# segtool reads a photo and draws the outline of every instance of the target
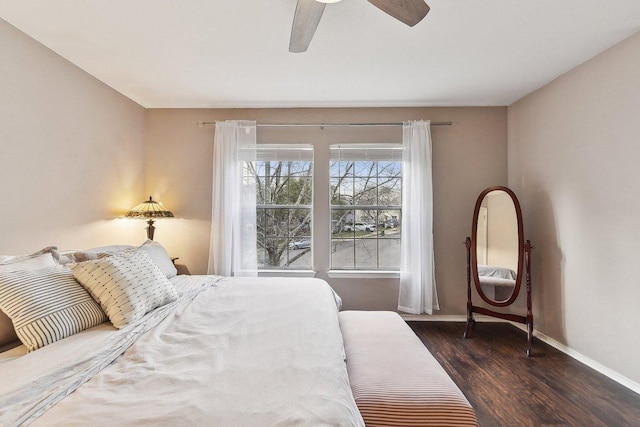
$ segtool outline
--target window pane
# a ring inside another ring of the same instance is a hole
[[[379,268],[384,269],[398,269],[400,262],[400,246],[401,241],[399,238],[399,234],[395,234],[395,238],[383,238],[378,241],[379,257]]]
[[[354,164],[354,175],[357,177],[364,177],[375,176],[377,172],[376,167],[376,162],[368,161],[355,161]]]
[[[354,175],[354,162],[343,161],[339,161],[341,162],[338,162],[339,168],[339,172],[337,176],[340,177],[352,178]]]
[[[288,236],[289,209],[270,208],[268,209],[264,209],[266,220],[265,234],[267,238],[278,237],[284,237]]]
[[[342,231],[346,233],[351,233],[351,237],[353,237],[353,233],[355,232],[355,228],[356,216],[355,211],[351,210],[345,210],[343,216],[343,226]]]
[[[256,177],[256,204],[266,204],[265,186],[264,181],[264,177]]]
[[[274,161],[266,162],[266,175],[274,177],[281,176],[286,176],[288,171],[282,169],[286,167],[286,162]]]
[[[355,213],[355,225],[356,231],[361,232],[359,235],[362,237],[376,231],[377,225],[377,219],[376,221],[377,214],[377,210],[363,210],[359,209],[354,211]]]
[[[251,163],[247,162],[244,164],[248,167],[245,168],[245,172],[247,175],[251,175],[255,174],[257,176],[261,176],[261,177],[265,176],[265,162],[261,161]]]
[[[379,214],[378,221],[378,235],[382,238],[400,238],[400,232],[401,228],[400,225],[401,210],[381,210]]]
[[[257,208],[256,213],[257,235],[258,244],[264,244],[264,240],[266,236],[266,220],[267,216],[264,209]]]
[[[331,265],[333,269],[352,269],[355,267],[354,246],[354,239],[344,238],[346,239],[332,239],[331,244]]]
[[[381,177],[401,177],[401,162],[392,162],[378,161],[378,175]]]
[[[401,178],[380,178],[379,193],[379,205],[400,206],[401,204]]]
[[[344,233],[349,232],[345,230],[345,226],[352,225],[353,211],[349,210],[345,210],[333,209],[331,212],[331,233],[339,235],[339,237],[344,237]],[[350,234],[353,238],[353,229]]]
[[[343,179],[332,179],[331,182],[332,187],[331,188],[333,192],[332,195],[332,204],[343,205],[351,205],[353,202],[353,178],[345,178]]]
[[[290,178],[289,183],[289,200],[285,203],[289,204],[312,205],[312,193],[313,183],[312,178],[302,177],[304,178]]]
[[[342,162],[336,161],[330,161],[330,165],[329,174],[330,177],[337,177],[342,176],[340,173],[340,163]]]
[[[355,248],[356,260],[355,265],[356,269],[374,269],[378,267],[378,256],[377,239],[355,239]]]
[[[262,268],[280,268],[283,264],[287,265],[288,247],[288,239],[284,238],[279,239],[267,238],[264,247],[264,255],[263,264],[258,267]]]
[[[295,162],[288,162],[288,168],[290,176],[301,177],[307,177],[311,176],[312,166],[312,162],[306,161],[299,161]]]
[[[354,179],[354,205],[377,205],[377,180],[375,176],[372,177],[362,177]]]
[[[311,237],[305,237],[307,238],[296,239],[292,239],[289,245],[289,261],[288,268],[299,269],[310,269],[312,266]]]
[[[310,238],[311,234],[311,209],[290,209],[289,226],[289,236],[294,237],[305,236]]]

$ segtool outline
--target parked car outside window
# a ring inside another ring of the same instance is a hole
[[[345,225],[344,229],[343,230],[347,232],[355,231],[354,230],[358,231],[366,231],[371,232],[375,231],[378,227],[374,224],[370,224],[361,222],[356,222],[355,225],[349,224]]]
[[[302,239],[297,241],[293,241],[289,243],[289,249],[292,250],[310,248],[311,246],[311,240],[309,239]]]

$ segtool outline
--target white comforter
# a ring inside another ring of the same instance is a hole
[[[364,425],[349,386],[334,296],[326,282],[316,279],[232,279],[226,278],[208,286],[194,298],[182,297],[159,324],[138,338],[122,356],[35,420],[34,425],[52,426],[61,425],[159,426],[194,425],[229,426],[294,426],[332,425],[339,426]],[[29,369],[25,359],[32,358],[29,363],[40,376],[48,374],[41,365],[52,365],[51,372],[58,376],[66,354],[68,369],[77,369],[70,361],[83,359],[83,354],[104,354],[105,350],[96,351],[93,345],[80,344],[79,333],[69,344],[70,353],[65,353],[65,340],[52,345],[50,351],[41,353],[45,359],[35,357],[42,349],[23,357],[0,364],[0,378],[6,379],[12,368]],[[115,339],[96,338],[97,334],[107,336],[123,333],[104,326],[88,333],[91,342],[102,343]],[[42,393],[46,386],[33,387],[34,399],[53,399],[58,391]],[[176,287],[186,290],[204,277],[182,277]],[[78,382],[82,375],[62,375],[64,384]],[[23,397],[24,388],[17,387],[14,396]],[[10,418],[4,418],[0,409],[0,420],[4,425]],[[21,409],[24,405],[6,401]]]

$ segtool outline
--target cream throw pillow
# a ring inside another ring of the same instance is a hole
[[[141,318],[147,313],[158,307],[177,300],[177,293],[174,287],[162,272],[153,262],[145,251],[136,248],[136,250],[117,252],[107,257],[69,265],[76,279],[90,292],[92,296],[100,305],[115,327],[119,329]]]

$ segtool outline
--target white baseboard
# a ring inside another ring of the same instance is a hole
[[[640,384],[599,363],[575,350],[534,329],[534,337],[591,368],[613,380],[634,392],[640,395]],[[453,322],[466,322],[466,315],[414,315],[400,314],[405,321],[430,321]],[[488,316],[474,314],[474,319],[478,322],[507,322],[526,332],[526,325]]]
[[[420,315],[416,315],[403,313],[399,313],[404,321],[430,321],[453,322],[466,322],[466,315],[428,315],[424,314]],[[503,320],[498,318],[482,315],[474,314],[474,319],[478,322],[506,322]]]
[[[604,375],[640,395],[640,384],[607,367],[577,351],[534,329],[534,337],[540,340],[580,362]],[[526,331],[526,326],[518,323],[510,322],[515,326],[522,330]]]

